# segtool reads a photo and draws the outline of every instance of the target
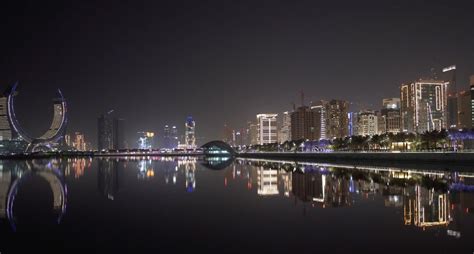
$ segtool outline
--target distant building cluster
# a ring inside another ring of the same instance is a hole
[[[410,82],[400,84],[400,97],[384,98],[380,109],[366,108],[360,108],[355,111],[351,110],[349,101],[337,99],[327,100],[322,100],[305,105],[302,98],[301,106],[292,108],[293,110],[280,113],[257,113],[255,121],[249,121],[245,127],[239,130],[232,129],[228,125],[224,125],[224,135],[223,140],[233,146],[252,145],[260,145],[274,143],[281,143],[294,140],[329,140],[351,136],[370,136],[388,133],[396,134],[401,132],[421,134],[427,132],[437,130],[461,129],[468,130],[472,129],[474,125],[474,74],[470,78],[469,89],[458,91],[456,87],[456,81],[455,76],[456,66],[452,65],[443,69],[443,78],[438,78],[436,74],[430,78],[424,78]]]
[[[154,131],[149,130],[139,131],[133,137],[133,141],[130,148],[125,138],[124,119],[111,116],[112,111],[102,115],[98,118],[98,150],[115,150],[132,149],[151,150],[160,148],[168,150],[179,149],[197,149],[195,130],[197,125],[191,116],[187,117],[184,124],[184,135],[179,137],[178,126],[165,125],[161,135]]]

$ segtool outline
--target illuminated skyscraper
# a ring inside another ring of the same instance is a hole
[[[291,114],[287,111],[285,112],[283,112],[281,119],[280,128],[279,126],[278,141],[279,143],[283,143],[283,142],[292,140],[291,135]]]
[[[7,102],[8,97],[7,96],[3,96],[1,97],[0,98],[0,141],[13,139],[13,136],[10,123],[8,117],[8,100]]]
[[[277,136],[278,132],[277,127],[277,118],[278,114],[258,114],[257,117],[257,143],[261,145],[271,143],[275,143],[278,141]]]
[[[321,100],[321,105],[316,105],[311,107],[311,111],[313,112],[315,132],[317,133],[315,139],[326,139],[326,119],[325,102]]]
[[[167,125],[165,125],[163,131],[163,142],[162,146],[163,148],[172,149],[171,144],[171,130],[169,126]]]
[[[378,121],[377,116],[374,111],[361,111],[358,115],[358,131],[357,135],[367,136],[371,136],[377,134],[378,134]]]
[[[396,133],[400,132],[401,126],[400,102],[400,98],[386,98],[388,99],[383,99],[383,106],[381,111],[381,115],[386,118],[385,119],[385,130],[384,132],[392,133]]]
[[[195,122],[191,116],[190,116],[186,119],[185,126],[185,144],[188,149],[192,149],[196,148],[195,126]]]
[[[65,142],[68,147],[71,147],[72,146],[71,137],[69,134],[66,134],[65,137]]]
[[[474,128],[474,75],[471,75],[470,78],[470,84],[471,102],[471,128]]]
[[[349,126],[348,117],[348,112],[349,102],[342,100],[331,100],[325,104],[326,120],[326,138],[331,139],[338,138],[342,138],[348,136],[348,124]]]
[[[348,115],[348,135],[351,136],[357,136],[358,134],[358,112],[349,112]]]
[[[443,68],[444,78],[447,82],[446,81],[447,87],[447,103],[446,112],[447,128],[457,128],[458,118],[457,88],[456,87],[456,66],[452,65],[445,68]]]
[[[179,142],[178,141],[178,134],[177,127],[175,126],[170,127],[169,125],[165,125],[163,135],[163,147],[168,149],[172,149],[177,148]]]
[[[74,143],[73,141],[74,148],[78,151],[86,151],[87,148],[86,145],[85,139],[83,134],[79,132],[75,132]]]
[[[447,83],[443,81],[433,80],[420,80],[407,84],[401,84],[401,109],[402,131],[409,132],[423,133],[427,131],[446,129],[447,125]]]

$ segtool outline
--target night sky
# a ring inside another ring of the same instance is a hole
[[[17,80],[20,84],[16,107],[21,122],[32,133],[38,135],[48,127],[52,116],[51,101],[56,88],[61,88],[69,104],[70,121],[67,132],[83,131],[88,139],[96,145],[97,117],[110,109],[115,109],[115,115],[126,119],[127,135],[130,140],[137,131],[144,130],[155,131],[160,137],[164,124],[177,125],[182,134],[185,119],[189,114],[196,119],[198,143],[222,137],[224,122],[235,128],[242,127],[258,113],[278,113],[292,108],[292,102],[300,104],[299,93],[303,89],[307,102],[322,99],[346,99],[362,107],[380,108],[382,97],[399,97],[399,84],[430,74],[430,67],[440,68],[455,63],[458,68],[458,88],[467,88],[469,75],[474,73],[474,8],[469,1],[373,1],[297,1],[221,1],[150,1],[146,3],[115,1],[100,3],[84,1],[66,1],[59,3],[40,1],[2,3],[0,10],[1,27],[0,78],[2,90]]]

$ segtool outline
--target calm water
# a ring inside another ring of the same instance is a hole
[[[38,250],[82,250],[86,253],[101,249],[107,252],[169,252],[200,251],[230,253],[355,253],[474,253],[474,174],[469,172],[443,171],[372,167],[354,167],[350,165],[320,164],[267,161],[238,160],[234,162],[191,158],[154,158],[114,159],[79,159],[0,162],[0,250],[1,254],[18,252],[32,247]]]

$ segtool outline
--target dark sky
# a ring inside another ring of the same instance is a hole
[[[307,101],[336,98],[379,108],[383,97],[399,97],[399,84],[428,74],[431,68],[456,64],[458,68],[458,87],[467,88],[469,75],[474,73],[474,8],[470,1],[330,1],[219,1],[160,1],[138,2],[112,1],[101,3],[82,1],[64,1],[60,3],[9,1],[10,5],[2,4],[0,11],[1,27],[0,75],[1,87],[6,87],[18,79],[20,85],[17,106],[20,120],[32,133],[39,134],[48,127],[51,116],[51,99],[56,88],[61,88],[69,104],[70,119],[69,132],[82,131],[94,144],[96,140],[97,116],[109,109],[114,109],[117,116],[125,118],[129,137],[139,130],[156,131],[160,136],[164,124],[177,125],[182,133],[185,119],[190,114],[196,119],[197,135],[204,141],[222,137],[222,127],[225,122],[236,128],[242,127],[258,113],[280,112],[291,108],[291,102],[299,103],[299,91],[304,90]]]

